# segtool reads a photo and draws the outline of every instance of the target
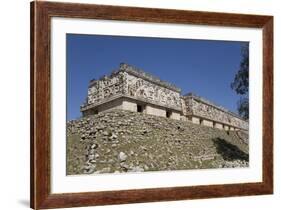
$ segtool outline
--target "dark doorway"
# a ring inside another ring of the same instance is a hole
[[[166,117],[169,118],[171,117],[172,113],[171,111],[166,111]]]
[[[141,105],[137,105],[137,112],[138,112],[142,113],[143,111],[143,106]]]

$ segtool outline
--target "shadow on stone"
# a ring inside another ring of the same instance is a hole
[[[212,140],[216,148],[217,153],[221,155],[222,156],[224,160],[228,161],[241,160],[249,161],[249,155],[246,153],[242,151],[236,146],[230,143],[223,139],[219,138],[216,138]]]

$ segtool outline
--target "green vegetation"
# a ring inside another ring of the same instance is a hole
[[[235,76],[234,80],[231,84],[231,88],[239,95],[241,96],[239,101],[238,102],[238,111],[239,115],[245,119],[249,119],[249,93],[248,95],[249,89],[249,44],[247,44],[242,47],[241,52],[241,56],[242,58],[240,63],[240,67],[238,71]]]

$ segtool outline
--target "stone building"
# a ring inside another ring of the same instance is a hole
[[[236,129],[248,130],[248,122],[243,119],[235,113],[231,112],[223,107],[215,105],[215,104],[203,98],[190,93],[182,97],[182,103],[185,108],[184,111],[184,116],[189,120],[196,124],[200,124],[211,127],[227,130],[238,130]]]
[[[189,120],[194,123],[226,130],[238,130],[236,129],[248,130],[248,123],[235,114],[200,97],[193,94],[181,95],[181,89],[169,83],[151,75],[137,68],[127,64],[121,63],[119,69],[112,72],[109,76],[105,76],[97,80],[91,80],[89,84],[87,97],[85,102],[81,107],[81,111],[84,116],[91,115],[114,109],[119,109],[159,116],[179,120]]]

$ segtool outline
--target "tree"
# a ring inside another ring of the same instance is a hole
[[[241,58],[240,67],[238,71],[235,76],[234,80],[231,84],[231,88],[239,95],[240,95],[240,99],[237,104],[238,108],[238,112],[241,117],[245,119],[249,119],[249,93],[248,95],[249,87],[249,46],[250,45],[246,44],[242,46],[241,51]]]

